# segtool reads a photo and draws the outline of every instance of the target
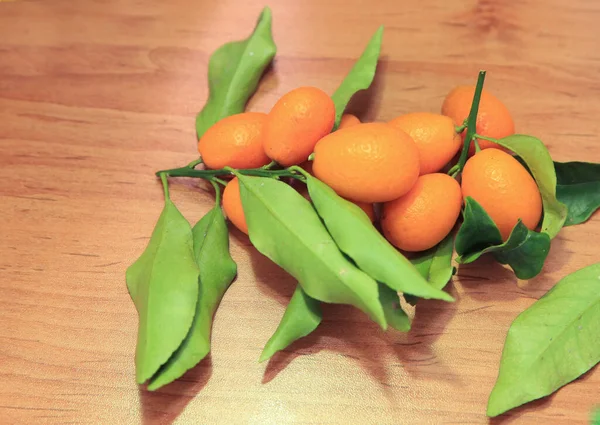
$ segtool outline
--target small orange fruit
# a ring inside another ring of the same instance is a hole
[[[239,182],[237,177],[234,177],[227,185],[223,193],[222,203],[225,214],[230,221],[241,231],[246,234],[248,234],[248,229],[242,205],[239,186]]]
[[[394,245],[400,249],[411,252],[426,250],[433,247],[446,237],[452,229],[460,213],[462,203],[460,186],[454,178],[442,173],[436,173],[420,176],[411,190],[402,197],[384,204],[381,223],[385,237]]]
[[[269,158],[286,167],[299,164],[307,160],[319,139],[331,132],[335,118],[335,106],[330,97],[320,89],[313,87],[300,87],[289,92],[281,97],[269,112],[265,128],[264,149]]]
[[[247,112],[224,118],[213,125],[203,134],[198,143],[198,150],[205,165],[212,169],[218,169],[228,166],[235,168],[258,168],[271,162],[265,153],[263,146],[264,126],[267,117],[265,113]]]
[[[397,117],[388,123],[396,127],[410,135],[416,143],[419,150],[420,158],[420,175],[428,174],[440,171],[447,164],[448,164],[460,149],[462,145],[461,136],[455,131],[455,127],[452,119],[444,115],[425,112],[419,112],[415,113],[410,113]]]
[[[390,201],[403,195],[411,189],[419,176],[419,153],[416,144],[409,135],[385,123],[367,123],[360,124],[331,133],[319,141],[315,147],[315,155],[313,163],[313,171],[316,177],[330,186],[341,196],[351,200],[371,203]]]
[[[485,149],[476,154],[467,161],[462,176],[462,194],[464,198],[470,196],[482,206],[498,227],[503,238],[505,241],[520,218],[530,230],[535,229],[542,215],[542,199],[535,180],[517,160],[505,152],[498,149]]]
[[[507,107],[496,97],[483,89],[478,112],[476,128],[476,133],[480,135],[498,139],[511,135],[515,133],[515,127],[513,119]],[[449,93],[444,100],[442,107],[442,114],[450,117],[456,125],[462,125],[469,114],[475,90],[475,86],[458,86]],[[498,148],[498,144],[480,139],[478,143],[481,149],[494,148]],[[475,151],[473,144],[470,150],[471,156]],[[462,138],[464,139],[466,131],[463,131]]]
[[[338,125],[338,130],[343,128],[347,128],[361,123],[359,119],[354,115],[350,114],[343,114],[341,118],[339,126]]]

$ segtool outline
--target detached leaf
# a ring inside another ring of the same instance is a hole
[[[369,88],[374,78],[380,53],[383,31],[383,26],[381,26],[372,37],[364,51],[349,73],[332,96],[335,106],[336,113],[335,122],[333,130],[337,129],[345,109],[353,95],[359,91]]]
[[[310,196],[318,212],[339,249],[347,255],[364,271],[376,280],[385,284],[394,290],[424,298],[441,299],[447,301],[454,301],[450,295],[428,284],[415,267],[375,229],[367,215],[362,209],[338,196],[330,187],[313,177],[307,175],[307,183]]]
[[[138,260],[127,269],[126,280],[128,289],[139,315],[138,336],[136,351],[136,380],[140,384],[151,378],[156,372],[171,356],[186,336],[193,320],[198,294],[198,279],[199,271],[194,256],[192,241],[192,233],[189,223],[168,198],[150,239],[148,246]]]
[[[528,402],[548,395],[580,376],[600,361],[600,270],[600,264],[596,264],[580,270],[564,278],[545,295],[517,317],[509,329],[502,356],[498,378],[488,401],[487,415],[493,417]]]
[[[261,13],[253,33],[245,40],[227,43],[216,50],[211,56],[208,67],[209,97],[206,104],[196,118],[196,131],[199,139],[208,128],[221,119],[244,111],[246,103],[256,90],[260,79],[267,67],[271,62],[276,53],[276,47],[272,38],[271,23],[271,10],[266,6]]]
[[[229,243],[227,226],[220,206],[216,206],[203,217],[192,229],[195,259],[200,269],[198,300],[192,324],[187,335],[179,347],[173,354],[166,364],[161,367],[148,386],[148,390],[155,390],[169,383],[183,375],[186,371],[198,364],[210,351],[210,339],[213,316],[223,296],[236,275],[237,267],[229,252]]]
[[[367,314],[385,330],[387,324],[380,304],[377,283],[348,260],[340,251],[312,206],[305,198],[287,184],[268,178],[238,175],[242,203],[248,225],[250,240],[257,249],[297,279],[305,292],[311,297],[324,302],[353,305]]]
[[[450,234],[436,246],[418,257],[411,260],[411,262],[430,285],[437,289],[443,289],[451,279],[454,271],[452,264],[452,257],[454,245],[453,236],[454,235]],[[405,298],[411,305],[415,305],[419,298],[405,294]]]
[[[402,332],[408,332],[411,328],[411,319],[402,308],[399,297],[398,292],[379,282],[379,293],[380,301],[384,311],[387,322],[393,328]]]
[[[565,226],[576,225],[584,222],[589,219],[593,212],[600,208],[600,164],[595,163],[575,162],[559,163],[561,162],[554,162],[557,179],[557,186],[556,188],[557,198],[568,207],[568,213]]]
[[[456,250],[459,255],[456,261],[463,264],[471,263],[479,258],[482,254],[492,253],[498,262],[509,265],[519,279],[529,279],[535,277],[541,270],[550,249],[550,238],[548,234],[531,231],[520,221],[516,224],[506,242],[502,242],[499,230],[480,204],[471,197],[467,197],[463,214],[464,220],[457,234],[455,244]]]
[[[302,289],[302,287],[298,285],[289,303],[278,327],[273,335],[266,344],[258,362],[262,362],[271,358],[277,352],[286,348],[297,340],[308,335],[316,329],[322,320],[322,313],[319,301],[308,296]]]
[[[556,199],[556,189],[557,178],[553,161],[545,145],[538,139],[534,137],[526,135],[513,135],[497,140],[498,144],[510,150],[520,156],[527,166],[536,181],[540,191],[542,199],[544,212],[541,231],[549,235],[551,239],[555,237],[563,226],[567,215],[567,207]]]

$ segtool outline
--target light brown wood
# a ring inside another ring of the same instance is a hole
[[[294,280],[253,250],[246,237],[232,230],[232,253],[239,266],[239,277],[225,297],[215,319],[212,355],[184,378],[153,394],[135,385],[133,358],[138,320],[124,283],[125,268],[142,252],[161,208],[162,194],[153,171],[187,163],[196,156],[194,117],[207,98],[206,68],[210,53],[224,42],[248,36],[263,5],[260,1],[58,0],[0,2],[0,423],[5,424],[409,424],[486,424],[485,405],[495,379],[505,334],[512,320],[560,278],[582,267],[599,261],[600,215],[584,225],[565,229],[554,242],[543,274],[529,282],[517,282],[513,274],[486,259],[462,268],[450,287],[458,303],[424,302],[419,305],[413,330],[408,334],[382,333],[359,312],[340,306],[326,308],[323,326],[267,365],[256,363],[262,348],[275,329],[293,289]],[[478,69],[488,69],[487,88],[504,100],[515,116],[518,131],[542,137],[557,160],[600,161],[600,31],[600,4],[597,0],[461,1],[275,0],[271,2],[278,57],[249,108],[265,112],[283,92],[300,85],[316,85],[332,93],[377,27],[385,24],[383,58],[374,89],[353,105],[365,120],[386,120],[406,111],[438,111],[445,94],[456,84],[474,83]],[[489,422],[493,424],[584,424],[594,404],[600,404],[598,368],[552,396]],[[196,182],[178,180],[172,187],[174,200],[190,220],[196,220],[211,207],[212,195]]]

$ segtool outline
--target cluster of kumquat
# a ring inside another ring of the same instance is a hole
[[[341,196],[357,204],[376,222],[374,204],[381,204],[380,224],[385,237],[399,249],[410,252],[426,250],[436,245],[450,233],[459,217],[464,198],[470,196],[483,206],[506,239],[519,219],[530,229],[535,229],[541,217],[542,205],[539,189],[526,169],[512,156],[495,143],[479,139],[477,153],[473,145],[459,183],[454,177],[445,173],[452,164],[464,143],[464,123],[469,113],[475,90],[473,86],[460,86],[451,91],[445,98],[440,114],[425,112],[407,113],[387,122],[361,123],[357,117],[347,114],[342,117],[339,127],[334,131],[335,107],[331,98],[319,88],[300,87],[282,96],[268,113],[247,112],[225,118],[215,124],[199,139],[198,149],[207,168],[254,168],[263,167],[273,161],[284,167],[299,165],[332,188]],[[489,92],[482,91],[476,125],[478,135],[496,139],[514,134],[514,122],[506,106]],[[227,184],[223,197],[223,207],[230,221],[243,232],[248,233],[241,202],[238,182],[235,178]]]

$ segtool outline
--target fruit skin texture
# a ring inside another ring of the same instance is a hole
[[[205,165],[212,169],[218,169],[228,166],[235,168],[258,168],[271,162],[265,153],[263,147],[264,127],[267,117],[265,113],[247,112],[227,117],[219,121],[209,128],[200,139],[198,143],[198,150]]]
[[[409,135],[385,123],[365,123],[342,129],[328,135],[319,141],[315,147],[313,166],[314,175],[334,189],[339,195],[350,200],[372,203],[390,201],[403,195],[411,189],[419,176],[419,154],[417,146]]]
[[[497,139],[515,134],[515,127],[513,119],[507,107],[496,97],[483,89],[481,97],[478,113],[476,129],[477,134]],[[444,100],[442,107],[442,114],[450,117],[456,125],[462,125],[469,114],[475,90],[475,86],[458,86],[449,93]],[[478,142],[481,149],[494,148],[498,148],[498,144],[480,139]],[[472,144],[470,154],[474,154],[475,150]],[[462,134],[463,141],[466,133],[466,129]]]
[[[248,235],[248,228],[247,224],[242,206],[238,180],[235,176],[227,185],[224,190],[222,203],[225,214],[230,221],[234,224],[234,226],[244,233]]]
[[[444,115],[425,112],[418,112],[402,115],[390,121],[389,124],[394,126],[410,135],[417,145],[420,155],[420,175],[434,173],[440,171],[445,165],[449,163],[460,149],[462,145],[462,140],[460,134],[456,133],[454,124],[451,118]]]
[[[286,167],[299,164],[306,160],[313,151],[315,144],[332,130],[335,118],[335,106],[330,97],[320,89],[313,87],[300,87],[289,92],[280,98],[269,113],[266,121],[264,142],[264,148],[267,156],[281,165]]]
[[[500,230],[503,240],[507,239],[519,218],[531,230],[535,229],[540,220],[542,213],[542,201],[540,193],[535,181],[523,166],[514,158],[505,152],[498,149],[486,149],[476,154],[468,160],[463,171],[461,184],[463,198],[470,196],[480,204],[490,216]]]
[[[460,213],[462,203],[460,186],[454,178],[442,173],[435,173],[420,176],[413,188],[404,196],[383,205],[382,222],[382,229],[386,238],[398,248],[406,251],[413,252],[426,250],[435,246],[448,235],[454,226]]]
[[[338,130],[343,128],[347,128],[361,123],[359,119],[354,115],[350,114],[343,114],[341,118],[339,126],[338,125]]]

